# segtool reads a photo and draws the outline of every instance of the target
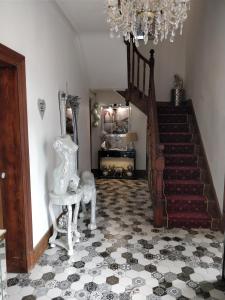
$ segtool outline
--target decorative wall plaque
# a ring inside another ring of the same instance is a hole
[[[41,118],[43,119],[46,108],[46,103],[44,99],[38,99],[38,107],[40,114]]]

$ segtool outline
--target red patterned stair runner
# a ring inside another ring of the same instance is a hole
[[[205,185],[201,178],[201,170],[198,164],[198,155],[196,151],[197,146],[194,142],[193,133],[190,128],[189,119],[190,110],[188,106],[175,107],[170,104],[162,105],[158,104],[158,117],[160,137],[160,142],[165,146],[164,151],[165,159],[164,182],[164,191],[166,204],[167,218],[167,227],[204,228],[211,228],[212,219],[208,212],[207,202],[207,198],[204,194],[204,187]]]

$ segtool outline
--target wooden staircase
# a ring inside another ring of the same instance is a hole
[[[175,107],[169,103],[164,103],[156,102],[154,76],[154,50],[150,50],[150,56],[149,61],[141,54],[133,43],[125,42],[127,47],[128,87],[127,91],[118,91],[126,100],[127,106],[130,102],[147,115],[147,156],[148,160],[147,164],[149,185],[154,213],[154,225],[157,227],[165,226],[170,227],[176,227],[195,228],[202,227],[214,229],[220,228],[221,222],[220,212],[208,165],[196,120],[191,120],[195,117],[192,104],[189,100],[185,106]],[[191,151],[189,154],[184,151]]]

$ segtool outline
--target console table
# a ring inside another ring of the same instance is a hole
[[[136,174],[135,175],[136,165],[136,152],[133,148],[132,150],[100,150],[98,153],[98,174],[100,178],[115,178],[134,179]]]

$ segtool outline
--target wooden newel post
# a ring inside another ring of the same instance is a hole
[[[150,51],[149,68],[150,66],[149,81],[149,85],[148,90],[149,96],[148,105],[147,103],[148,110],[149,122],[150,120],[150,113],[153,108],[152,106],[151,108],[151,103],[154,103],[155,99],[154,81],[154,66],[155,62],[154,55],[155,52],[152,48]]]
[[[155,61],[154,54],[155,52],[152,48],[150,51],[150,60],[149,58],[150,66],[150,78],[152,78],[154,83],[154,70]]]
[[[130,42],[128,41],[126,42],[127,48],[127,63],[128,71],[127,69],[128,73],[127,72],[128,79],[128,90],[126,94],[126,104],[128,107],[131,95],[131,68],[130,55],[131,49]]]
[[[163,145],[159,145],[156,162],[155,165],[155,190],[156,192],[154,202],[154,226],[158,227],[162,227],[164,223],[163,217],[164,213],[164,203],[163,184],[163,173],[165,166],[165,160],[163,154],[164,147]]]
[[[154,53],[155,53],[154,49],[151,49],[150,52],[150,59],[149,59],[151,66],[154,66]]]
[[[154,49],[151,49],[150,52],[150,57],[149,61],[150,65],[150,69],[149,84],[149,95],[154,98],[155,101],[155,97],[154,82],[154,68],[155,62],[154,53],[155,53]]]

